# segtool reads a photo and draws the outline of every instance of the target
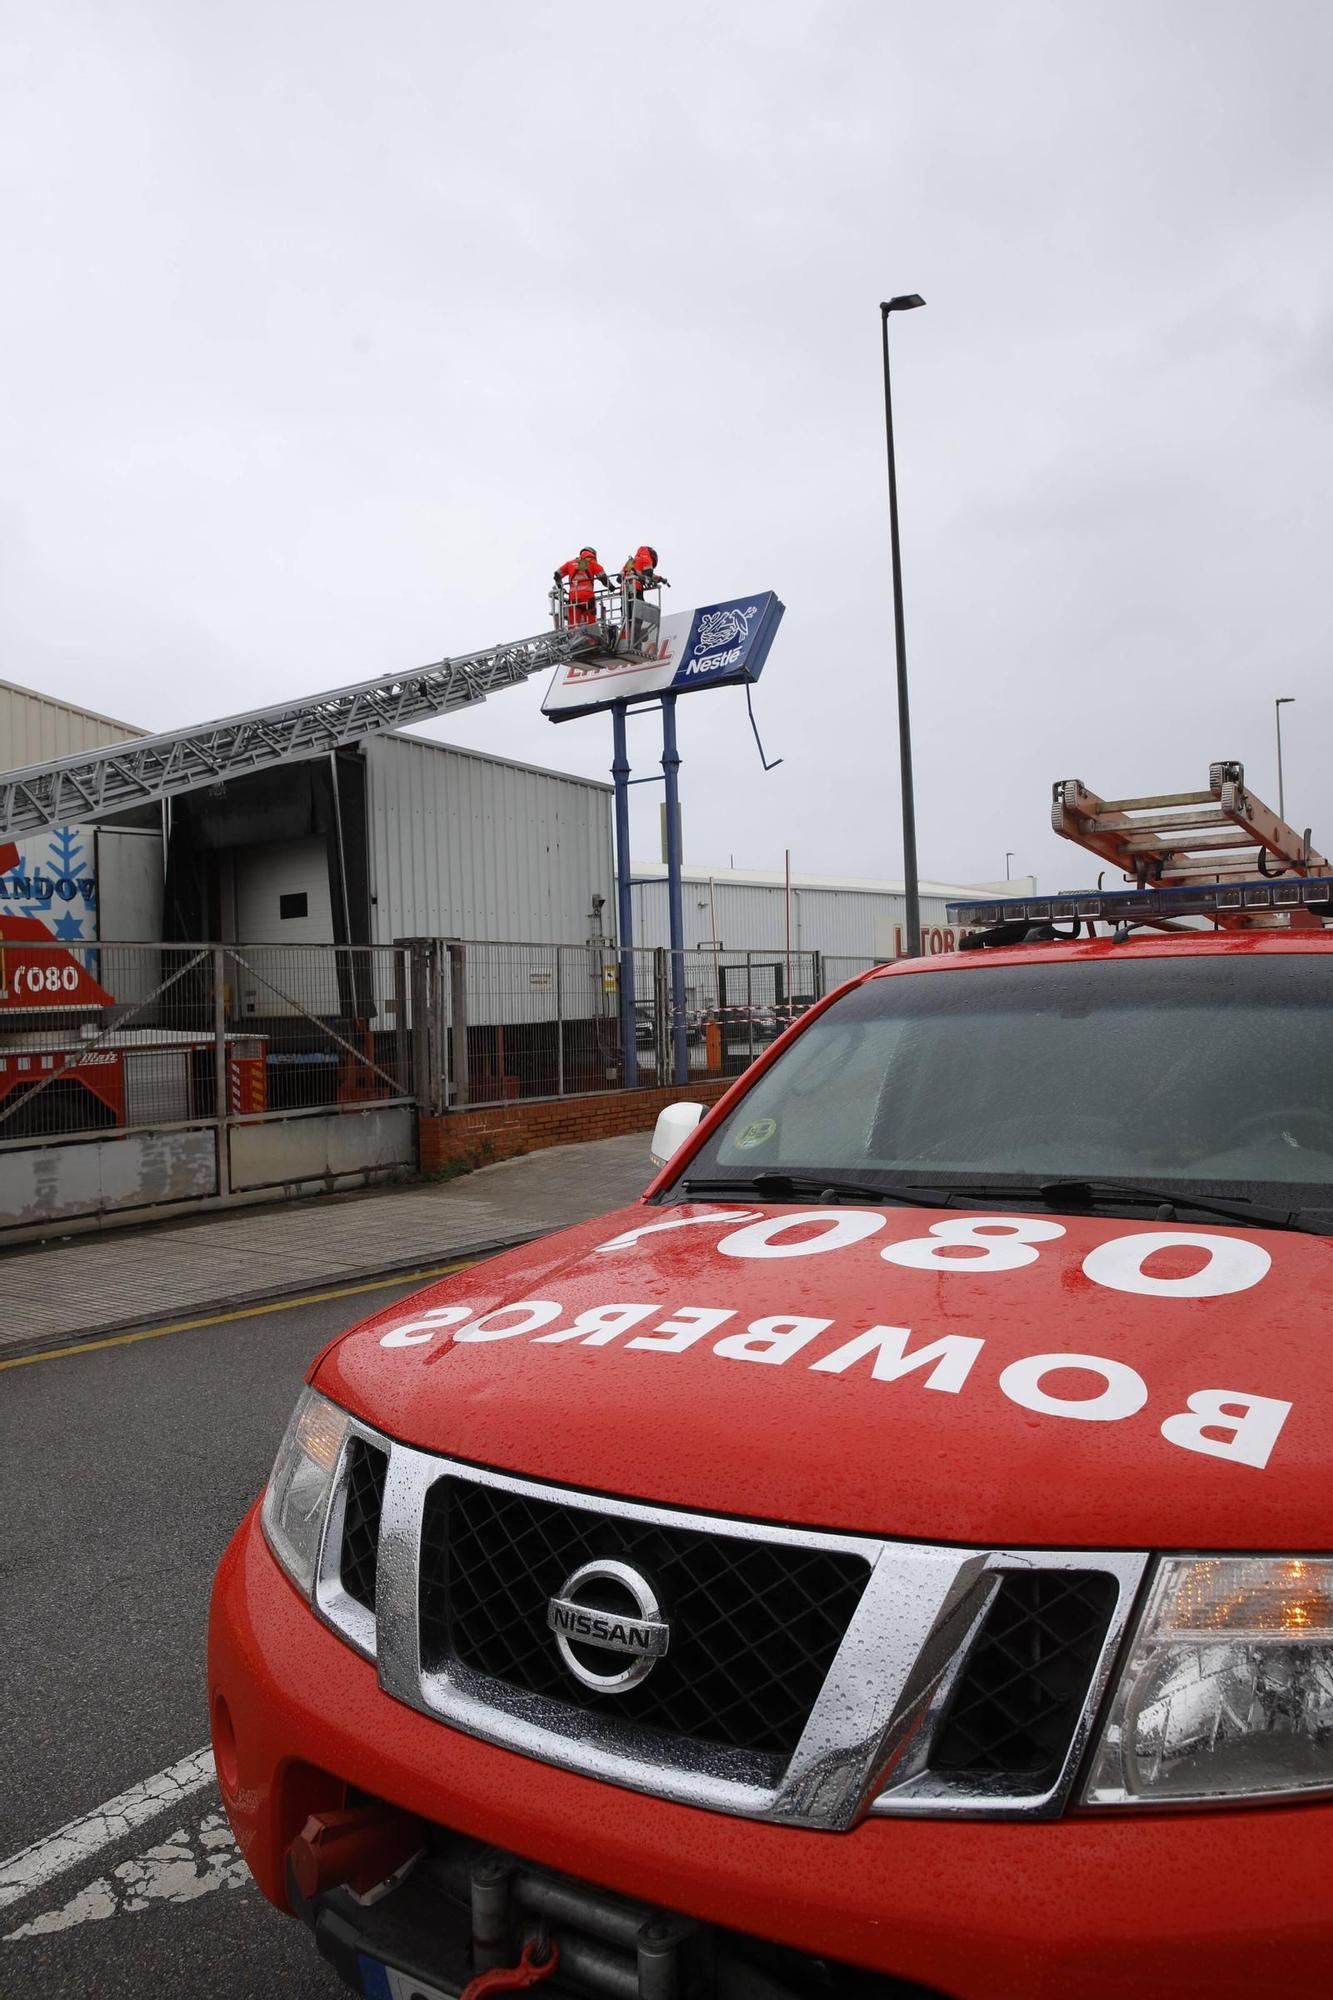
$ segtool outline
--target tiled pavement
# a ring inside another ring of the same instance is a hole
[[[552,1149],[495,1164],[444,1184],[380,1190],[214,1214],[185,1221],[79,1238],[69,1243],[0,1253],[0,1359],[210,1312],[446,1262],[552,1231],[634,1200],[652,1176],[646,1132]]]

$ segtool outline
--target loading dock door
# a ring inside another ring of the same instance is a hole
[[[330,945],[335,941],[327,846],[322,836],[289,841],[245,846],[233,849],[235,936],[240,945]],[[276,973],[281,962],[290,982],[291,962],[261,953],[244,954],[249,964],[238,967],[238,997],[241,1016],[266,1017],[298,1011],[278,992],[285,982]],[[312,954],[299,997],[308,1013],[332,1017],[340,1012],[333,955]]]
[[[234,852],[236,937],[242,943],[287,944],[328,944],[335,942],[327,849],[322,836],[291,841],[239,847]]]

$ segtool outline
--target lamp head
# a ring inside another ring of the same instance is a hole
[[[886,302],[881,302],[881,314],[886,315],[895,311],[909,310],[924,306],[926,302],[922,296],[916,293],[908,295],[899,295]]]

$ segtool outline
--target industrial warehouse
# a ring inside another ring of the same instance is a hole
[[[796,1015],[845,977],[903,954],[904,885],[685,867],[686,947],[670,962],[666,868],[653,862],[633,876],[633,950],[619,936],[611,785],[378,727],[275,768],[227,768],[214,724],[192,734],[218,774],[134,803],[155,743],[142,729],[10,684],[0,684],[0,746],[22,779],[65,762],[71,784],[113,783],[132,796],[97,818],[22,830],[0,852],[0,1227],[25,1232],[56,1220],[73,1227],[194,1204],[355,1185],[412,1171],[419,1161],[418,1115],[687,1082],[697,1093],[738,1073]],[[949,949],[946,899],[982,885],[922,884],[923,947]],[[621,1009],[624,980],[632,981],[632,1032]],[[671,1065],[678,1020],[685,1064]],[[25,787],[6,792],[22,820]]]
[[[906,956],[906,895],[902,880],[862,880],[790,872],[755,872],[729,867],[708,869],[687,864],[683,868],[688,937],[697,950],[709,951],[735,944],[751,949],[814,951],[838,974]],[[948,921],[947,906],[964,894],[1035,894],[1035,881],[1031,876],[964,885],[925,881],[919,883],[923,951],[932,956],[954,948],[957,933]],[[667,943],[666,870],[660,863],[639,866],[634,880],[634,936],[640,943]]]

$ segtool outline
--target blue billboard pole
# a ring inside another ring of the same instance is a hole
[[[737,684],[750,688],[761,674],[785,608],[773,591],[762,591],[662,617],[645,643],[634,650],[619,651],[619,638],[603,629],[584,649],[556,669],[543,701],[543,712],[556,723],[611,708],[614,734],[613,776],[618,885],[619,1005],[624,1083],[632,1085],[638,1080],[628,785],[657,779],[631,779],[627,747],[627,709],[660,704],[663,715],[662,771],[666,794],[672,1072],[676,1085],[688,1082],[688,1051],[677,740],[675,707],[677,694]]]
[[[626,703],[621,701],[612,704],[614,808],[615,821],[619,963],[618,984],[623,1081],[627,1088],[637,1086],[636,1002],[634,969],[632,887],[628,790],[630,775],[627,747]]]
[[[688,1055],[685,1010],[684,933],[681,838],[678,777],[680,762],[676,732],[676,694],[670,691],[661,697],[663,724],[662,766],[665,784],[666,835],[673,1068],[673,1082],[679,1086],[688,1082]]]

